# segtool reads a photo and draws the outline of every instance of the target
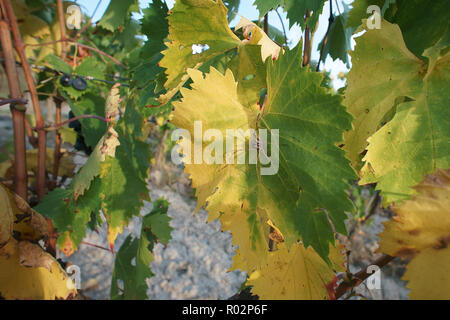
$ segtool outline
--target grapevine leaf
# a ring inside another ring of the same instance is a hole
[[[168,18],[169,22],[169,36],[170,42],[167,49],[163,52],[164,58],[160,61],[160,66],[166,68],[167,80],[164,86],[170,93],[164,101],[167,101],[184,83],[187,79],[186,68],[197,68],[207,61],[222,53],[241,45],[241,41],[229,28],[226,14],[227,10],[221,0],[216,1],[210,0],[182,0],[176,2]],[[192,49],[192,45],[208,45],[209,48],[201,53],[193,54]]]
[[[329,31],[328,35],[327,42],[323,50],[323,60],[324,62],[328,54],[334,59],[339,59],[346,64],[349,69],[350,63],[348,53],[351,49],[351,38],[353,33],[356,29],[356,27],[346,27],[346,22],[348,15],[348,8],[344,3],[344,12],[336,17],[334,19]],[[321,49],[323,45],[323,40],[319,45]]]
[[[386,0],[354,0],[352,3],[352,8],[349,12],[348,18],[346,22],[346,28],[355,28],[361,25],[363,19],[367,19],[372,13],[367,13],[368,6],[375,5],[381,8],[385,5]]]
[[[107,9],[99,23],[100,26],[108,30],[113,32],[117,30],[120,26],[124,26],[126,21],[131,13],[132,12],[139,12],[139,4],[137,0],[111,0]]]
[[[61,251],[68,257],[76,251],[85,235],[86,227],[91,219],[91,212],[96,212],[100,210],[100,199],[98,195],[100,186],[100,182],[97,177],[92,183],[88,191],[75,202],[72,197],[73,189],[66,189],[57,188],[47,194],[35,208],[39,212],[52,220],[54,226],[61,235],[58,238],[57,243]]]
[[[238,93],[239,99],[243,105],[249,107],[254,105],[259,99],[259,94],[262,88],[266,88],[266,70],[263,61],[260,59],[261,55],[261,48],[257,45],[248,45],[238,48],[239,52],[229,63],[228,66],[231,70],[238,81]]]
[[[151,42],[158,41],[162,42],[166,38],[168,34],[168,24],[167,17],[168,9],[166,3],[160,0],[154,0],[147,8],[143,9],[143,16],[141,20],[142,24],[142,32],[147,35]]]
[[[234,265],[250,269],[261,266],[267,257],[267,242],[268,230],[265,222],[269,217],[286,237],[287,246],[293,245],[301,235],[306,246],[312,245],[328,263],[328,242],[334,242],[331,227],[323,228],[323,211],[327,211],[338,232],[345,233],[344,220],[346,216],[344,211],[352,211],[352,204],[346,197],[347,179],[353,178],[354,174],[343,154],[335,144],[342,140],[343,130],[349,129],[351,118],[340,104],[340,97],[327,94],[320,86],[322,76],[301,67],[301,47],[280,56],[278,60],[269,64],[267,77],[268,93],[267,103],[259,117],[256,112],[243,106],[238,99],[235,79],[229,70],[223,75],[214,69],[203,78],[202,73],[194,70],[188,70],[189,76],[193,79],[192,90],[182,89],[183,101],[174,103],[174,124],[189,131],[195,137],[193,125],[195,120],[202,121],[203,131],[211,128],[221,130],[223,137],[227,136],[226,129],[241,129],[243,134],[249,129],[263,128],[270,129],[279,129],[280,145],[280,169],[273,175],[260,175],[261,166],[252,164],[186,164],[186,172],[190,174],[200,206],[207,204],[210,219],[220,218],[225,229],[232,231],[234,244],[239,244],[239,254],[236,259],[248,259]],[[312,220],[316,222],[318,235],[309,231],[304,223]],[[268,142],[267,155],[271,148],[278,148]]]
[[[111,157],[115,157],[115,149],[120,143],[118,138],[118,134],[112,126],[111,126],[100,140],[84,166],[80,170],[73,180],[73,196],[74,200],[77,200],[79,196],[83,194],[86,189],[88,189],[93,179],[100,174],[101,166],[101,162],[105,161],[107,156]]]
[[[112,120],[119,114],[120,108],[121,99],[120,97],[119,90],[120,84],[116,83],[111,89],[107,97],[105,105],[105,116],[107,120]]]
[[[70,74],[72,73],[72,68],[67,64],[59,57],[54,54],[50,54],[46,56],[44,62],[45,62],[50,65],[52,69],[65,73]]]
[[[401,205],[393,207],[396,215],[392,220],[384,223],[385,229],[379,236],[381,240],[379,251],[398,257],[411,259],[408,264],[402,280],[408,281],[407,287],[412,291],[408,294],[411,299],[450,299],[450,280],[448,276],[450,269],[450,170],[438,169],[434,174],[428,175],[415,188],[417,194],[413,199],[404,201]]]
[[[358,154],[366,147],[366,138],[369,143],[364,159],[365,163],[360,173],[361,177],[360,184],[377,183],[377,189],[382,190],[384,205],[409,198],[415,192],[411,188],[423,179],[424,175],[433,172],[437,167],[446,168],[450,166],[450,158],[446,152],[449,148],[450,126],[449,122],[450,116],[447,106],[449,102],[446,84],[450,79],[450,54],[440,55],[443,43],[439,42],[435,47],[425,51],[424,55],[429,55],[430,65],[418,59],[405,47],[399,27],[383,20],[381,30],[370,30],[359,40],[354,55],[356,59],[353,68],[349,73],[346,100],[349,110],[355,117],[355,129],[347,134],[345,141],[345,147],[352,162],[357,163]],[[392,112],[393,108],[396,115],[389,122],[380,128],[388,113]],[[371,58],[369,51],[377,52],[376,59]],[[404,96],[409,97],[406,101],[398,100]],[[364,75],[370,72],[370,79]]]
[[[69,154],[63,149],[61,149],[61,156],[59,166],[59,175],[62,176],[72,177],[74,174],[75,164]],[[38,156],[38,152],[36,149],[26,150],[26,160],[27,170],[31,171],[36,174],[38,170],[37,163]],[[14,177],[14,165],[13,161],[7,160],[2,164],[2,170],[0,170],[0,174],[4,177],[9,179]],[[53,165],[53,161],[54,149],[48,148],[46,150],[46,170],[52,171]]]
[[[317,22],[322,10],[325,0],[255,0],[254,3],[257,7],[262,18],[269,11],[275,9],[279,6],[282,6],[287,15],[289,22],[290,28],[296,23],[303,28],[307,26],[313,29],[315,29]],[[305,16],[308,9],[312,14],[305,23]]]
[[[3,184],[0,184],[0,200],[1,198],[0,207],[0,248],[4,246],[10,239],[12,234],[13,228],[14,214],[13,210],[7,189]]]
[[[112,277],[111,288],[111,299],[148,299],[146,292],[147,288],[146,279],[153,275],[150,269],[150,264],[153,260],[153,248],[155,243],[160,241],[166,244],[169,241],[171,228],[169,224],[170,219],[167,215],[168,203],[162,199],[158,199],[154,204],[154,208],[150,214],[144,216],[139,239],[133,239],[132,234],[127,238],[117,253]],[[119,280],[122,280],[123,286],[119,293]]]
[[[271,56],[273,60],[277,58],[280,50],[280,47],[272,41],[265,32],[254,23],[243,17],[242,17],[240,21],[236,26],[235,30],[243,29],[243,34],[246,39],[247,43],[255,45],[261,45],[261,53],[262,61],[264,61]]]
[[[359,154],[364,151],[367,144],[366,140],[378,129],[386,114],[393,108],[398,97],[411,96],[411,92],[418,84],[417,74],[422,68],[423,62],[410,53],[404,44],[399,27],[382,20],[381,29],[368,30],[363,36],[356,39],[355,51],[351,53],[353,65],[347,76],[348,87],[343,101],[354,118],[353,125],[354,129],[344,134],[345,144],[344,148],[354,167],[359,168]]]
[[[345,271],[344,264],[344,257],[341,252],[341,247],[330,246],[330,258],[332,262],[332,268],[326,264],[312,248],[306,248],[301,244],[294,244],[289,251],[284,244],[278,244],[278,250],[270,253],[268,264],[261,269],[256,271],[250,275],[247,284],[253,286],[252,292],[258,295],[260,299],[303,300],[333,299],[334,295],[327,288],[337,280],[335,273],[338,271]]]
[[[404,40],[409,50],[417,56],[421,57],[424,51],[428,48],[433,46],[438,42],[442,40],[445,45],[450,45],[450,31],[448,23],[450,19],[450,12],[448,9],[448,1],[444,0],[396,0],[396,7],[395,16],[388,21],[398,24],[402,31]]]
[[[71,109],[75,116],[80,116],[86,114],[90,114],[99,116],[104,117],[105,102],[104,98],[98,95],[94,95],[93,93],[86,93],[79,101],[74,101],[67,96],[67,94],[62,94],[68,103]],[[104,122],[97,119],[88,118],[86,119],[80,119],[79,122],[81,123],[83,136],[85,140],[87,146],[95,147],[104,134],[107,129],[107,126]]]
[[[14,239],[11,239],[6,246],[0,249],[0,293],[3,298],[8,299],[37,299],[42,300],[57,299],[65,299],[76,294],[73,283],[57,261],[38,246],[27,241],[18,242]]]

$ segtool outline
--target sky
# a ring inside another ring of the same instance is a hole
[[[93,17],[94,22],[99,20],[107,8],[110,0],[76,0],[83,11],[91,17],[95,10]],[[333,85],[336,90],[345,85],[345,81],[339,79],[337,75],[341,72],[346,72],[349,70],[342,61],[338,60],[333,61],[328,55],[324,65],[321,65],[321,69],[331,71],[331,75],[333,79]],[[327,1],[324,6],[322,13],[319,18],[319,26],[314,36],[312,49],[317,48],[318,43],[322,40],[327,30],[329,13],[329,1]],[[302,31],[300,27],[296,25],[289,29],[289,23],[285,12],[279,7],[278,12],[286,29],[287,37],[290,43],[290,47],[294,47],[299,41],[302,35]],[[253,0],[241,0],[238,14],[245,17],[250,20],[256,20],[260,17],[256,6],[253,6]],[[269,14],[269,23],[280,30],[283,30],[281,22],[276,12],[271,11]],[[350,3],[352,0],[330,0],[334,2],[333,11],[336,16],[339,12],[335,5],[340,5],[340,12],[344,11],[341,2]],[[312,60],[318,60],[320,55],[319,50],[312,50]],[[141,9],[147,7],[151,0],[139,0]],[[166,0],[169,9],[173,7],[175,0]],[[236,25],[241,17],[237,16],[231,23],[231,26]],[[134,18],[139,18],[140,14],[134,14]]]

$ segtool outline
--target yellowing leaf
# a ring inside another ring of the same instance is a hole
[[[379,235],[381,239],[379,251],[395,256],[406,258],[412,258],[402,279],[408,282],[407,287],[411,290],[410,299],[450,299],[450,174],[450,170],[439,169],[433,174],[428,176],[414,188],[418,193],[413,199],[404,201],[400,206],[392,208],[396,213],[395,217],[384,224],[385,230]]]
[[[0,249],[0,295],[6,299],[42,299],[46,300],[53,299],[67,299],[69,296],[77,294],[75,289],[69,289],[69,285],[70,280],[65,272],[56,260],[42,250],[39,246],[26,242],[18,243],[15,239],[11,239],[6,246]]]
[[[241,41],[229,28],[226,14],[227,10],[221,0],[186,0],[182,1],[177,1],[172,9],[168,18],[169,22],[169,35],[170,43],[167,44],[168,48],[162,52],[164,56],[159,65],[166,68],[167,80],[164,87],[173,95],[188,78],[186,74],[186,68],[197,68],[207,61],[222,53],[241,45]],[[208,45],[210,49],[198,54],[193,54],[192,45]]]
[[[48,224],[44,217],[43,217],[29,206],[27,202],[19,196],[8,190],[4,185],[0,183],[0,199],[2,200],[0,206],[0,218],[2,218],[2,222],[0,225],[0,237],[3,233],[3,230],[8,229],[8,224],[5,218],[2,214],[7,207],[10,211],[12,215],[12,231],[14,231],[21,240],[32,240],[36,241],[45,238],[49,236],[49,229]],[[0,246],[1,248],[1,241]]]
[[[17,232],[21,240],[38,240],[46,238],[50,235],[49,227],[48,223],[44,217],[30,207],[28,203],[18,195],[14,194],[14,202],[13,207],[15,207],[15,218],[14,231]]]
[[[269,38],[265,32],[255,24],[244,17],[242,17],[240,21],[236,26],[236,30],[243,29],[243,33],[247,40],[246,40],[248,44],[256,44],[261,45],[261,55],[263,62],[270,56],[272,56],[272,59],[277,59],[281,48]]]
[[[63,234],[58,237],[57,242],[59,249],[68,257],[69,257],[77,250],[77,246],[74,243],[70,235],[70,232],[66,231]]]
[[[344,257],[341,252],[341,247],[330,246],[330,258],[333,264],[333,269],[329,267],[311,247],[305,249],[302,243],[294,244],[289,251],[284,244],[278,244],[278,250],[270,253],[268,264],[261,269],[252,273],[249,278],[247,284],[253,286],[252,292],[258,295],[260,299],[294,300],[313,299],[331,299],[335,297],[328,287],[332,289],[332,285],[336,280],[336,272],[340,271],[344,271]]]
[[[119,114],[120,103],[121,101],[119,91],[120,83],[116,83],[111,89],[108,96],[107,97],[105,107],[105,118],[109,120],[114,118],[115,116]]]
[[[10,202],[9,195],[5,186],[0,183],[0,248],[4,246],[8,242],[11,237],[13,228],[13,222],[14,216],[12,207]]]
[[[187,69],[192,80],[191,89],[181,88],[182,102],[174,102],[173,124],[189,132],[191,140],[179,142],[183,152],[186,145],[192,150],[189,161],[185,166],[185,172],[189,174],[196,192],[198,207],[205,206],[209,213],[209,219],[220,218],[224,229],[232,233],[234,245],[240,246],[234,259],[233,268],[253,271],[266,263],[268,253],[269,227],[266,222],[269,218],[283,234],[288,248],[301,238],[306,248],[311,245],[325,261],[330,262],[328,258],[329,243],[334,243],[334,234],[324,209],[338,232],[345,233],[345,211],[352,211],[352,206],[345,193],[348,187],[346,180],[353,178],[354,174],[343,151],[335,145],[342,140],[343,131],[350,128],[350,117],[340,103],[340,97],[328,94],[320,85],[322,75],[301,67],[301,45],[291,50],[287,50],[275,61],[267,60],[267,102],[262,110],[246,107],[239,99],[236,79],[229,69],[223,74],[213,68],[205,76],[199,70]],[[258,161],[247,161],[250,153],[258,148],[268,154],[280,154],[278,169],[267,174],[262,170],[267,168]],[[218,156],[220,161],[209,158],[212,143],[226,144],[216,139],[223,137],[224,141],[237,136],[244,143]],[[203,133],[211,129],[219,135],[211,137],[214,142],[203,139],[200,152],[207,156],[197,164],[192,156],[195,152],[195,139],[202,138],[195,131],[195,122],[201,123]],[[265,129],[268,136],[265,147],[257,147],[255,136],[259,136],[263,131],[257,129]],[[238,162],[226,163],[231,156],[235,158],[245,156],[247,160]]]
[[[112,126],[110,126],[104,136],[100,139],[85,165],[78,173],[73,180],[73,197],[75,201],[79,196],[83,195],[86,189],[88,189],[93,179],[100,174],[101,166],[101,162],[105,161],[106,156],[115,157],[115,149],[120,143],[118,138],[118,134]]]
[[[72,177],[74,174],[75,164],[72,159],[66,151],[67,150],[61,149],[61,156],[59,164],[59,175],[63,176]],[[26,157],[27,170],[32,171],[36,176],[37,172],[37,162],[38,153],[36,148],[31,150],[27,150]],[[0,164],[0,175],[8,179],[12,179],[14,175],[14,162],[10,160],[6,160]],[[52,172],[53,169],[54,149],[50,148],[46,148],[46,171]]]
[[[344,101],[349,111],[355,118],[353,124],[354,129],[344,134],[344,147],[355,168],[359,170],[361,154],[366,148],[367,152],[363,159],[364,165],[360,172],[360,184],[377,183],[377,189],[381,190],[384,205],[410,198],[415,193],[412,187],[422,181],[425,174],[430,174],[438,168],[450,168],[450,150],[450,116],[448,86],[450,79],[450,52],[445,50],[445,41],[436,43],[433,47],[424,51],[423,55],[427,57],[429,61],[421,60],[408,50],[403,39],[402,30],[396,25],[382,20],[381,29],[367,30],[357,41],[356,49],[352,54],[352,68],[348,75],[348,86]]]

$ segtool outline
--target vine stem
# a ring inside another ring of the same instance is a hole
[[[115,58],[101,50],[97,48],[83,44],[80,43],[72,39],[67,39],[63,42],[69,42],[71,44],[78,45],[78,46],[98,53],[99,54],[107,57],[117,64],[121,66],[126,69],[128,69],[129,68]],[[64,41],[60,39],[60,40],[51,41],[49,42],[45,42],[34,44],[25,44],[25,46],[42,46],[51,45],[57,43],[62,42]]]
[[[110,121],[100,116],[85,114],[87,115],[82,115],[74,117],[65,121],[56,124],[52,126],[34,127],[33,130],[38,131],[44,131],[42,130],[49,131],[57,130],[61,127],[71,122],[86,118],[94,118],[103,121],[107,123],[110,122]]]
[[[27,189],[28,181],[26,163],[25,123],[25,107],[23,103],[18,105],[22,108],[17,108],[14,103],[10,106],[13,122],[14,148],[14,192],[27,201],[28,197]],[[12,99],[7,99],[2,101],[7,103],[23,101],[19,81],[15,60],[15,55],[8,23],[4,20],[2,12],[0,10],[0,38],[4,59],[9,88]],[[3,0],[2,1],[2,8],[4,7]]]
[[[328,25],[326,33],[321,47],[319,60],[317,64],[316,71],[317,73],[319,70],[320,64],[323,58],[324,50],[325,47],[328,41],[329,34],[334,18],[332,6],[332,0],[330,0],[329,3],[330,9],[330,13],[328,21]]]
[[[111,250],[107,248],[100,245],[95,244],[88,242],[84,241],[80,242],[85,245],[86,245],[97,248],[110,252],[111,252]]]
[[[303,59],[302,66],[305,66],[310,64],[311,49],[311,35],[309,27],[306,25],[304,33],[305,44],[304,45]],[[309,9],[306,10],[305,23],[306,23],[309,18],[311,13]]]
[[[61,156],[60,147],[61,149],[61,135],[58,129],[55,133],[55,144],[53,158],[53,163],[52,180],[50,184],[50,189],[54,189],[56,186],[59,168],[59,164]],[[64,17],[63,4],[62,0],[57,0],[57,8],[59,19],[61,38],[61,58],[65,63],[66,59],[66,49],[67,51],[66,42],[66,33]],[[60,124],[61,120],[61,109],[62,99],[60,95],[58,89],[58,96],[54,99],[55,103],[55,122]]]
[[[276,13],[279,19],[282,26],[284,36],[285,40],[285,46],[289,45],[288,44],[287,34],[286,31],[285,26],[281,17],[281,16],[278,11],[278,8],[274,10]]]
[[[63,4],[62,0],[57,0],[57,8],[59,21],[61,38],[61,57],[64,62],[66,59],[66,54],[67,50],[66,45],[66,33],[64,17]]]
[[[343,296],[346,292],[359,285],[370,276],[373,275],[366,272],[367,268],[365,268],[355,274],[350,274],[350,280],[342,282],[335,290],[335,298],[338,299]],[[370,265],[377,265],[380,269],[396,258],[388,255],[384,255],[378,259]]]
[[[11,98],[9,99],[5,99],[0,101],[0,106],[10,104],[19,104],[23,105],[27,104],[27,100],[26,99],[18,98]]]
[[[14,40],[15,47],[21,61],[26,80],[31,97],[37,126],[40,127],[44,125],[44,121],[33,77],[32,72],[24,51],[24,47],[15,15],[11,4],[9,0],[1,0],[6,10]],[[46,132],[41,129],[38,133],[38,166],[36,184],[36,191],[39,201],[43,198],[45,191],[46,175],[45,171],[46,145]]]

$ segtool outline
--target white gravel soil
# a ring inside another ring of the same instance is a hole
[[[152,200],[163,197],[170,202],[168,214],[172,219],[170,223],[173,229],[171,234],[172,238],[166,248],[161,242],[154,247],[154,260],[151,264],[151,268],[155,276],[147,280],[148,288],[147,294],[150,299],[226,299],[237,293],[241,285],[246,280],[246,273],[237,271],[227,272],[231,266],[235,249],[232,245],[230,232],[221,232],[221,222],[216,220],[206,224],[207,212],[202,209],[194,216],[195,202],[186,200],[182,196],[168,188],[158,189],[149,185]],[[82,244],[77,252],[70,257],[70,263],[80,266],[81,278],[81,286],[85,294],[94,299],[109,299],[110,287],[114,261],[114,256],[111,252]],[[115,242],[116,252],[130,233],[138,237],[140,230],[140,217],[135,217]],[[91,243],[107,247],[107,233],[105,225],[98,232],[88,231],[85,241]],[[152,210],[152,203],[147,203],[140,212],[144,215]]]

